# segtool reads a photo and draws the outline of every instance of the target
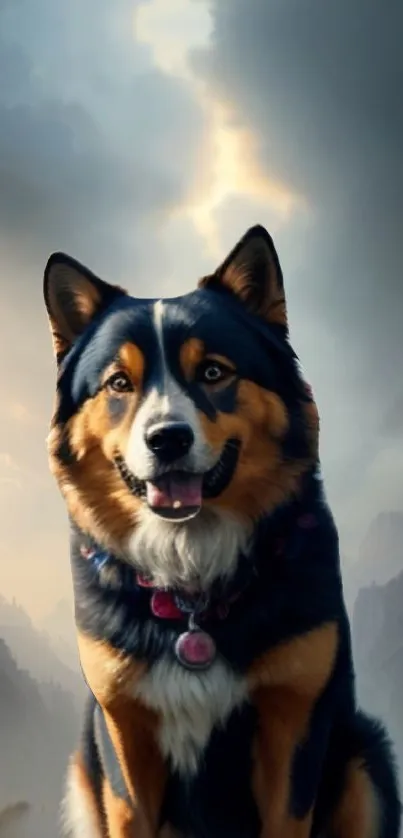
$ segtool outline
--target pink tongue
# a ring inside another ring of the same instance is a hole
[[[202,501],[202,477],[194,475],[176,475],[172,474],[160,479],[157,485],[148,481],[146,485],[147,493],[147,502],[152,507],[178,508],[185,507],[197,507],[201,505]]]

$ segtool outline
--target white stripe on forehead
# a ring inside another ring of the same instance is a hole
[[[172,399],[177,389],[176,383],[170,374],[167,365],[165,350],[163,328],[164,302],[160,298],[153,306],[153,323],[158,343],[160,354],[161,368],[163,385],[162,389],[161,406],[167,413],[172,405]]]
[[[163,322],[164,304],[162,298],[153,304],[153,321],[158,341],[159,346],[163,360],[165,359],[165,352],[163,336]]]

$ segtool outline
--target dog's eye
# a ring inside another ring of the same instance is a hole
[[[218,383],[224,380],[233,374],[233,370],[216,361],[207,361],[198,368],[197,379],[201,382],[208,385]]]
[[[125,393],[133,391],[133,385],[128,376],[124,373],[120,371],[115,373],[107,380],[106,384],[107,388],[111,390],[116,393]]]

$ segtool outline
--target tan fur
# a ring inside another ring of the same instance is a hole
[[[131,342],[127,342],[120,347],[119,358],[123,369],[129,373],[136,388],[141,387],[144,375],[145,359],[142,351],[137,345]]]
[[[67,350],[77,336],[91,320],[102,302],[99,292],[90,280],[78,270],[69,265],[59,263],[52,266],[49,273],[47,304],[50,312],[49,317],[55,355],[58,356]]]
[[[129,374],[134,386],[134,392],[125,393],[115,396],[126,405],[119,424],[113,422],[108,409],[108,394],[104,388],[92,399],[86,401],[80,411],[64,426],[54,424],[48,437],[48,447],[51,471],[56,478],[72,517],[83,530],[91,532],[100,541],[119,554],[123,552],[127,537],[133,526],[140,501],[131,494],[116,471],[113,461],[114,454],[124,452],[140,399],[144,369],[144,358],[138,347],[132,343],[123,345],[120,350],[120,362],[108,367],[104,374],[104,380],[121,369]],[[63,439],[67,440],[76,461],[67,465],[59,458],[58,451]]]
[[[180,350],[180,354],[179,358],[182,371],[187,381],[191,381],[194,377],[196,368],[205,356],[205,348],[203,342],[197,338],[188,338],[183,344]]]
[[[121,798],[115,796],[109,784],[105,779],[103,786],[103,804],[106,817],[108,832],[108,838],[149,838],[149,833],[144,824],[139,823],[138,817],[130,804]]]
[[[146,669],[146,665],[135,660],[129,655],[122,652],[103,641],[94,639],[89,635],[77,630],[77,636],[80,659],[87,683],[101,706],[108,707],[112,705],[120,695],[134,691],[135,685]]]
[[[183,344],[180,351],[180,364],[185,377],[188,382],[192,381],[195,377],[197,368],[203,360],[216,361],[226,366],[236,374],[236,369],[232,361],[225,356],[215,353],[206,353],[205,347],[202,341],[196,338],[189,338]],[[209,385],[208,391],[219,389],[227,385],[227,380],[223,384]]]
[[[107,728],[134,808],[133,823],[135,830],[135,838],[139,835],[143,838],[155,838],[167,779],[167,769],[157,743],[157,730],[160,720],[155,712],[145,707],[139,701],[120,697],[104,711]]]
[[[127,805],[118,800],[114,800],[110,816],[113,827],[111,838],[119,836],[118,825],[122,823],[127,831],[121,834],[128,838],[131,834],[129,827],[133,826],[136,838],[154,838],[166,779],[166,767],[157,743],[158,729],[161,720],[156,712],[148,708],[139,700],[134,698],[137,684],[146,670],[146,666],[103,642],[94,640],[88,635],[78,632],[78,642],[80,658],[86,680],[103,711],[106,724],[132,802],[133,812],[129,819]],[[107,800],[111,802],[111,790],[106,788]]]
[[[200,419],[206,438],[213,449],[220,451],[228,437],[236,437],[243,442],[236,472],[229,486],[218,498],[207,502],[254,521],[263,513],[269,513],[276,507],[298,491],[301,477],[313,463],[316,455],[317,443],[314,432],[313,420],[310,416],[312,454],[305,460],[296,462],[282,460],[281,445],[288,428],[288,415],[284,404],[276,393],[268,391],[251,381],[244,380],[239,383],[238,405],[236,412],[229,414],[219,413],[214,423],[202,414]]]
[[[310,700],[316,698],[324,688],[332,672],[338,646],[338,630],[335,623],[327,623],[309,632],[278,644],[255,661],[248,673],[248,679],[252,689],[259,687],[286,687],[301,695],[305,695]]]
[[[127,535],[133,527],[141,501],[130,493],[111,462],[105,455],[101,448],[96,446],[87,451],[79,462],[68,466],[64,465],[53,452],[57,452],[61,433],[60,428],[54,428],[48,438],[48,443],[50,454],[50,468],[57,481],[71,516],[83,531],[90,532],[97,541],[116,554],[122,556],[124,552]]]
[[[373,785],[361,760],[356,759],[351,761],[347,769],[347,779],[341,800],[331,821],[328,832],[329,838],[378,838],[382,813],[380,807],[380,803]]]
[[[292,764],[295,752],[307,732],[311,713],[333,670],[338,642],[337,626],[331,623],[287,642],[280,644],[257,660],[251,669],[249,675],[253,701],[257,709],[259,720],[259,734],[254,747],[253,787],[262,822],[262,838],[309,838],[312,820],[312,810],[301,820],[290,815],[289,804],[291,788]]]

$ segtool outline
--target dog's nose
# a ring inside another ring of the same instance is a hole
[[[186,455],[189,451],[194,441],[194,435],[190,426],[184,422],[163,422],[150,426],[147,431],[145,439],[148,447],[162,463],[170,463]]]

